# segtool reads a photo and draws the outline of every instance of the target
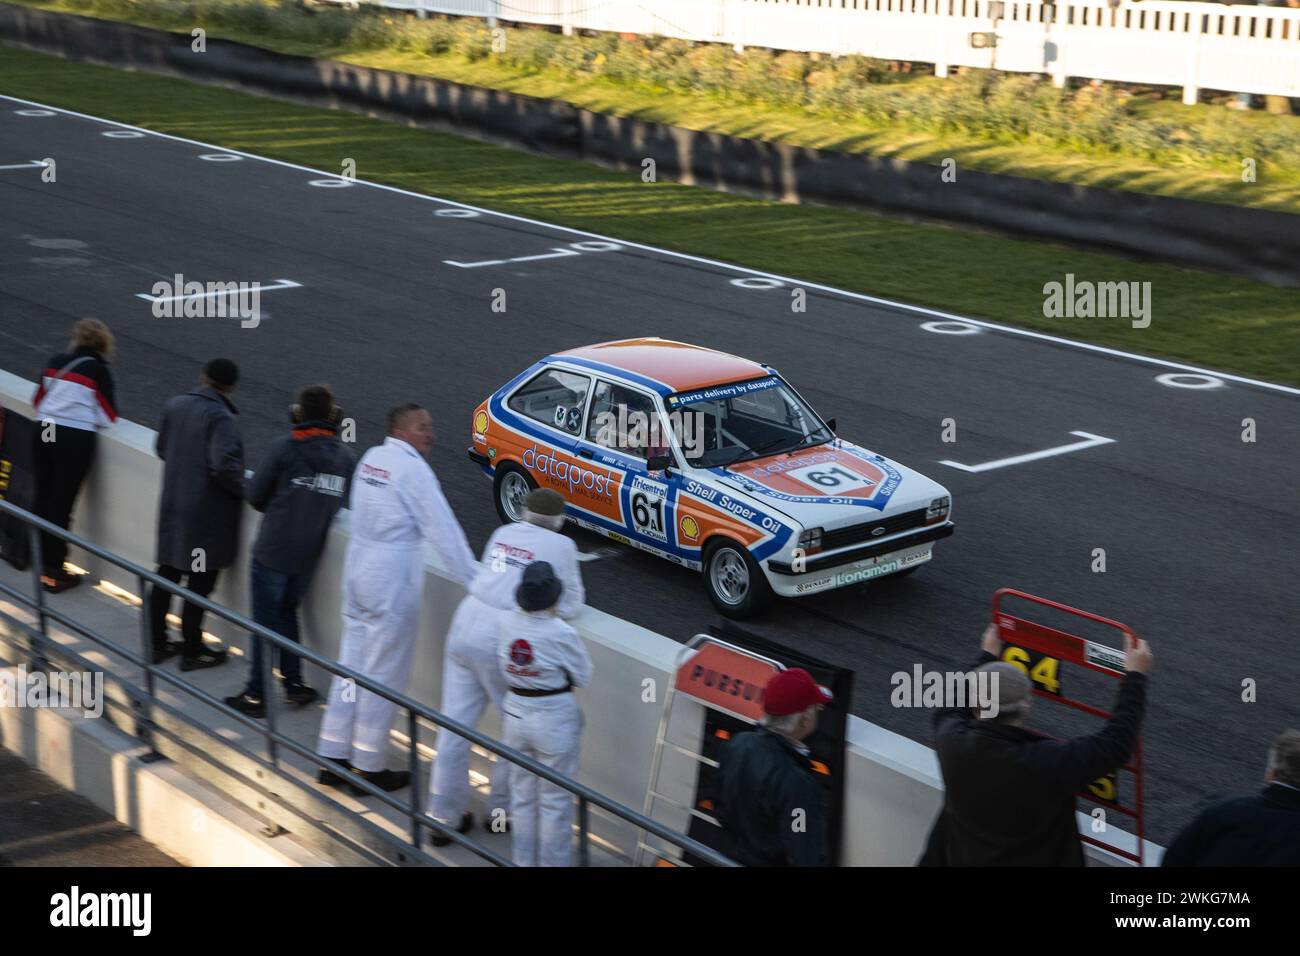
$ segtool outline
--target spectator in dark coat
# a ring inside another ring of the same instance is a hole
[[[774,674],[764,689],[763,704],[765,715],[760,728],[737,734],[721,749],[718,794],[715,800],[715,814],[731,840],[730,856],[746,866],[823,866],[829,863],[823,793],[803,742],[816,729],[819,710],[833,698],[806,670],[795,668]]]
[[[117,419],[114,380],[109,366],[114,350],[114,337],[106,325],[97,319],[81,319],[74,324],[68,350],[47,360],[33,402],[39,427],[34,459],[36,496],[33,513],[63,528],[70,528],[74,503],[95,459],[98,430],[111,426]],[[42,534],[42,588],[54,594],[79,584],[81,577],[64,571],[68,543],[52,535]]]
[[[1258,794],[1221,801],[1206,809],[1173,840],[1163,857],[1162,866],[1300,866],[1300,730],[1290,729],[1280,734],[1270,749],[1265,779],[1268,784]]]
[[[342,413],[331,392],[322,385],[303,388],[291,410],[292,432],[273,443],[248,486],[248,502],[264,515],[253,551],[250,572],[250,589],[254,621],[299,643],[298,609],[326,543],[329,526],[346,499],[350,478],[357,460],[337,436]],[[244,693],[226,699],[226,703],[252,716],[264,716],[262,639],[250,633],[250,669]],[[287,699],[298,707],[313,702],[320,695],[302,682],[299,656],[277,649],[280,673]]]
[[[1140,640],[1126,652],[1124,675],[1112,715],[1102,730],[1089,736],[1057,741],[1024,728],[1024,720],[1032,700],[1030,680],[1021,670],[998,660],[1003,645],[993,624],[984,631],[979,668],[997,672],[997,716],[978,717],[966,709],[944,709],[935,713],[936,749],[945,784],[945,802],[931,833],[920,865],[977,866],[1083,866],[1084,858],[1076,820],[1076,793],[1098,778],[1117,769],[1131,757],[1139,736],[1152,653],[1145,642]]]
[[[156,452],[165,463],[157,533],[157,573],[171,582],[181,583],[196,594],[207,598],[215,586],[219,570],[235,562],[244,488],[243,446],[235,408],[229,398],[238,380],[238,367],[229,359],[214,359],[207,364],[197,388],[166,403],[156,441]],[[182,671],[215,666],[226,661],[225,649],[205,650],[202,638],[203,610],[186,601],[182,614]],[[155,663],[172,655],[176,651],[166,640],[166,617],[172,597],[168,591],[153,586],[149,596],[149,623]]]

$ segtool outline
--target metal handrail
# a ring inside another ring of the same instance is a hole
[[[358,775],[348,781],[409,818],[411,843],[420,849],[420,827],[429,827],[481,857],[503,866],[507,861],[418,809],[418,717],[448,730],[573,794],[579,801],[579,865],[589,864],[589,804],[670,842],[704,862],[729,868],[738,864],[709,847],[634,810],[500,742],[303,645],[298,644],[248,618],[191,591],[1,498],[0,513],[11,514],[30,529],[31,559],[35,596],[31,601],[42,640],[49,645],[48,619],[63,621],[66,615],[48,610],[41,581],[41,531],[54,536],[135,576],[143,601],[147,583],[163,589],[272,644],[393,703],[407,712],[411,799],[405,804]],[[322,769],[332,770],[338,767],[275,729],[276,694],[264,693],[267,710],[265,727],[191,684],[164,671],[152,662],[152,639],[142,607],[140,658],[115,643],[109,649],[145,670],[145,691],[151,701],[155,699],[155,676],[263,734],[273,766],[278,769],[278,747],[282,746]],[[272,688],[269,651],[263,643],[263,688]],[[79,631],[97,644],[111,643],[78,627]]]

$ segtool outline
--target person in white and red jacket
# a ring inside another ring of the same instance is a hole
[[[113,377],[109,366],[114,350],[114,336],[102,321],[87,318],[75,322],[67,351],[51,357],[42,372],[41,382],[32,401],[39,425],[35,453],[36,515],[65,529],[70,526],[74,503],[95,458],[97,430],[111,426],[118,418]],[[54,535],[42,534],[42,587],[53,594],[79,584],[80,577],[64,571],[68,544]]]

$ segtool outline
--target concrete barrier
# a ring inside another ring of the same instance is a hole
[[[312,852],[293,838],[270,839],[257,818],[209,785],[184,773],[173,762],[147,762],[148,748],[105,721],[84,720],[80,711],[48,708],[0,707],[0,744],[54,779],[59,785],[86,798],[177,861],[188,866],[326,866],[331,861]]]
[[[314,105],[353,110],[561,156],[590,160],[640,173],[645,158],[653,159],[662,178],[789,201],[814,201],[871,208],[1113,250],[1237,274],[1283,287],[1300,287],[1300,217],[1275,211],[963,170],[955,182],[943,182],[941,167],[891,158],[818,149],[666,125],[583,110],[569,103],[322,59],[287,55],[231,41],[210,39],[203,55],[192,52],[190,35],[0,3],[0,41],[90,62],[167,74]]]
[[[577,694],[585,716],[579,780],[628,806],[640,810],[646,793],[656,736],[681,644],[588,606],[574,622],[592,658],[597,679]],[[857,717],[849,717],[841,861],[848,866],[903,866],[915,864],[942,801],[942,780],[933,750]],[[75,513],[73,531],[136,563],[151,567],[161,463],[153,453],[154,431],[124,420],[102,433],[99,454]],[[435,708],[439,707],[444,639],[451,616],[464,591],[446,575],[431,552],[427,564],[418,644],[409,695]],[[348,514],[343,511],[331,531],[327,547],[303,611],[303,641],[312,648],[337,660],[340,629],[339,596]],[[213,599],[248,614],[246,546],[238,565],[222,572]],[[0,370],[0,406],[30,417],[34,383]],[[633,857],[637,837],[634,827],[596,815],[593,833]],[[694,767],[684,760],[666,760],[661,791],[692,793]],[[702,726],[699,704],[676,707],[670,737],[685,744]],[[75,550],[69,557],[97,577],[137,592],[137,582]],[[684,832],[686,815],[656,812],[656,818]],[[255,532],[258,516],[248,508],[243,523],[244,543]],[[496,714],[489,714],[481,728],[495,737],[500,732]],[[643,693],[645,679],[654,680],[655,700],[646,702]],[[211,619],[207,626],[242,646],[243,634],[221,633]],[[306,677],[322,685],[326,678],[309,672]]]

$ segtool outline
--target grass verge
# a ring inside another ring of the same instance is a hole
[[[350,114],[289,104],[180,80],[65,61],[56,57],[0,46],[0,92],[185,137],[327,170],[339,170],[345,157],[355,158],[358,177],[433,195],[848,289],[1300,386],[1300,295],[1242,279],[951,228],[907,223],[861,211],[763,201],[668,183],[643,184],[638,171],[620,173],[578,163],[535,156],[469,140]],[[1154,316],[1148,329],[1133,329],[1127,320],[1045,318],[1043,284],[1061,280],[1068,272],[1078,280],[1150,282]]]
[[[85,14],[184,32],[200,26],[209,34],[294,54],[330,57],[365,66],[416,73],[570,102],[587,109],[696,129],[936,164],[952,158],[959,168],[1300,213],[1300,168],[1292,161],[1300,147],[1300,117],[1232,111],[1211,103],[1188,107],[1155,89],[1131,96],[1115,85],[1062,92],[1031,76],[977,71],[952,79],[890,73],[882,60],[754,50],[738,56],[727,46],[657,38],[563,37],[537,29],[505,29],[496,53],[491,35],[477,19],[420,21],[396,11],[301,6],[293,0],[15,0],[31,7]]]

